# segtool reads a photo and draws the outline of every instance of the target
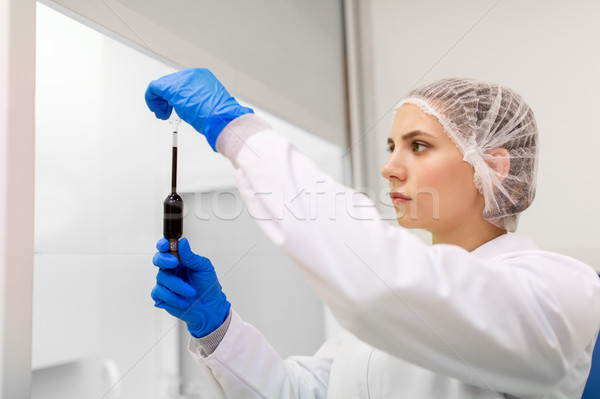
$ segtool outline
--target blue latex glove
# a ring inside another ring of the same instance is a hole
[[[146,102],[151,111],[155,113],[157,118],[165,120],[169,118],[174,107],[179,117],[188,123],[205,136],[215,152],[217,138],[226,125],[231,121],[242,115],[254,112],[251,108],[241,106],[227,91],[212,73],[208,69],[196,68],[193,69],[186,69],[160,78],[151,82],[146,90],[145,97]]]
[[[157,275],[157,282],[152,291],[151,295],[156,307],[164,309],[172,315],[186,322],[189,332],[196,338],[206,336],[218,328],[225,321],[229,314],[230,304],[222,290],[213,267],[209,259],[195,254],[191,251],[187,238],[182,238],[178,243],[179,264],[176,257],[168,253],[169,242],[163,237],[157,244],[158,251],[153,258],[153,263],[160,268]]]

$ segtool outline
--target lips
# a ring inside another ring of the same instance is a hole
[[[393,204],[399,204],[404,203],[411,200],[411,198],[399,192],[390,192],[390,196]]]

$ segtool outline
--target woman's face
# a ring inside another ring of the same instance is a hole
[[[484,205],[484,199],[473,184],[474,170],[470,164],[464,161],[462,155],[457,147],[451,140],[435,116],[424,113],[418,106],[411,104],[404,104],[397,112],[388,142],[389,158],[382,168],[381,174],[389,181],[390,192],[399,224],[407,228],[420,228],[428,230],[435,234],[447,233],[460,226],[464,227],[475,221],[481,221]]]

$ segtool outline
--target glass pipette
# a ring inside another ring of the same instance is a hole
[[[182,236],[183,212],[183,199],[176,193],[177,173],[177,157],[178,143],[177,141],[178,127],[181,122],[180,118],[173,114],[169,121],[173,128],[172,140],[172,164],[171,187],[171,192],[164,201],[163,236],[169,240],[169,252],[178,258],[178,241]]]

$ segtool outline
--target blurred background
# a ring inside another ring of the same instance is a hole
[[[574,256],[600,270],[597,224],[600,171],[592,165],[600,145],[600,77],[600,3],[592,0],[567,1],[468,0],[419,2],[374,0],[244,1],[72,0],[4,1],[35,27],[11,23],[10,33],[29,28],[23,48],[35,48],[35,77],[35,100],[34,173],[21,175],[33,180],[34,226],[20,226],[7,217],[3,227],[33,233],[33,263],[6,264],[2,320],[4,348],[13,334],[22,338],[14,362],[9,348],[2,352],[3,393],[20,386],[34,398],[214,398],[187,351],[187,330],[167,313],[154,308],[150,295],[156,271],[151,262],[155,244],[162,234],[162,202],[170,190],[171,126],[148,111],[142,96],[149,81],[185,67],[209,67],[233,95],[267,121],[338,181],[368,193],[386,219],[394,224],[394,212],[387,199],[387,183],[378,172],[386,157],[386,142],[396,102],[411,88],[444,77],[470,77],[499,82],[518,91],[535,111],[540,133],[540,161],[536,201],[522,216],[518,233],[530,235],[541,248]],[[178,191],[185,201],[184,232],[196,252],[211,258],[231,303],[244,320],[258,327],[282,356],[312,353],[339,328],[319,298],[309,288],[284,252],[269,241],[249,215],[235,187],[231,163],[213,151],[189,125],[180,127]],[[10,269],[32,271],[30,279],[11,277]],[[11,289],[26,298],[15,302]],[[425,242],[430,239],[425,232],[415,231]]]

